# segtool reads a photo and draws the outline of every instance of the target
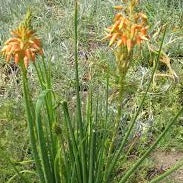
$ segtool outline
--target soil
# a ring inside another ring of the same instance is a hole
[[[153,154],[153,158],[155,163],[156,168],[160,171],[158,172],[163,172],[170,168],[172,166],[176,164],[176,162],[181,161],[179,160],[183,159],[183,152],[169,151],[171,152],[157,151]],[[168,178],[168,179],[163,180],[161,183],[183,183],[183,167],[181,168],[175,172],[171,174]]]

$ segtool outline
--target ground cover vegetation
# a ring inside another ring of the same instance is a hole
[[[181,0],[122,0],[95,0],[91,1],[85,0],[76,1],[72,0],[9,0],[0,2],[0,43],[1,47],[0,78],[0,182],[54,182],[104,183],[111,182],[122,183],[127,182],[131,183],[146,182],[173,182],[178,183],[183,181],[181,169],[175,173],[171,174],[183,165],[183,120],[182,116],[183,92],[182,82],[183,74],[182,68],[183,61],[182,57],[183,51],[183,4]],[[158,159],[165,159],[163,163],[164,167],[159,167]],[[173,157],[176,161],[168,164]]]

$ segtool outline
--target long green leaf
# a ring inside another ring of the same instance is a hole
[[[53,107],[52,100],[53,97],[51,96],[55,93],[51,92],[50,92],[46,95],[45,99],[46,111],[46,113],[48,117],[48,123],[46,123],[46,126],[45,131],[46,129],[45,136],[47,142],[50,155],[51,171],[54,172],[55,176],[55,180],[56,178],[56,173],[54,169],[54,159],[56,155],[56,146],[57,140],[55,136],[53,136],[52,130],[53,124],[56,120],[54,119],[55,115],[55,111]],[[43,56],[41,62],[36,63],[34,64],[38,77],[39,81],[41,85],[42,91],[47,90],[51,90],[52,88],[51,81],[50,68],[48,68],[46,63],[45,62],[45,57]]]
[[[40,148],[41,155],[41,159],[44,171],[44,174],[48,183],[53,183],[54,181],[54,176],[51,171],[52,168],[51,168],[49,156],[49,151],[47,145],[47,143],[45,139],[45,135],[43,127],[44,126],[41,119],[41,110],[43,106],[45,99],[45,98],[50,91],[51,93],[51,90],[46,90],[42,92],[38,98],[36,105],[36,124],[38,137]]]
[[[83,142],[84,137],[83,133],[83,127],[82,114],[81,109],[80,92],[79,94],[80,88],[79,79],[78,62],[78,0],[75,0],[75,6],[74,21],[74,25],[75,43],[75,76],[76,86],[77,104],[77,121],[79,124],[79,129],[80,141],[82,142],[81,147],[81,151],[82,169],[82,173],[83,183],[86,183],[87,181],[87,166],[86,162],[85,145],[85,139]]]
[[[72,163],[76,163],[76,167],[78,179],[80,183],[82,183],[82,177],[81,168],[82,170],[79,156],[79,149],[77,145],[74,132],[72,126],[70,116],[68,110],[67,103],[65,102],[64,101],[62,105],[63,107],[64,114],[66,125],[68,128],[68,140],[71,144],[72,149],[70,149],[72,151],[70,152],[71,154],[73,150],[73,152],[75,160],[76,161]]]

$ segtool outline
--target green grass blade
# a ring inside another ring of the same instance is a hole
[[[89,145],[88,143],[89,151],[89,158],[88,158],[89,163],[88,167],[89,166],[88,183],[93,183],[94,169],[93,171],[94,165],[94,138],[95,132],[92,115],[92,88],[90,85],[90,89],[88,98],[88,102],[87,117],[87,121],[89,129],[88,136],[89,134]]]
[[[61,152],[59,149],[58,151],[54,161],[54,169],[56,173],[55,180],[56,178],[55,182],[57,183],[61,183],[61,178],[60,174],[61,170],[60,172],[60,166],[62,165],[59,164],[60,160],[61,156],[60,158],[61,154]],[[65,165],[65,162],[63,162],[63,165]]]
[[[103,123],[102,122],[102,127],[104,132],[102,132],[102,135],[97,139],[101,138],[100,141],[98,139],[100,145],[98,151],[97,157],[98,159],[97,158],[96,176],[95,183],[100,183],[102,179],[103,174],[102,171],[103,173],[105,154],[106,154],[105,151],[105,145],[107,137],[107,131],[106,133],[107,127],[109,114],[108,111],[109,103],[108,105],[109,89],[109,76],[107,73],[106,84],[106,88],[105,95],[106,93],[105,104],[105,119]],[[98,102],[97,100],[96,115],[96,122],[98,117],[98,115],[97,117],[98,111]]]
[[[18,176],[20,177],[20,175],[24,173],[25,174],[26,173],[26,174],[33,174],[36,175],[36,173],[32,171],[29,171],[29,170],[22,170],[23,171],[17,172],[18,173],[11,177],[6,183],[11,183]],[[27,182],[31,182],[29,181],[24,178],[24,179],[21,178],[23,182],[27,183]],[[24,179],[25,179],[25,180]],[[26,182],[25,182],[26,181]]]
[[[37,130],[39,145],[40,145],[41,159],[44,171],[44,174],[48,183],[50,183],[54,182],[54,175],[51,173],[54,173],[50,170],[52,169],[50,163],[49,155],[49,151],[47,145],[47,143],[45,139],[45,134],[43,128],[44,125],[43,124],[41,118],[41,109],[44,103],[46,95],[50,92],[52,91],[50,90],[46,90],[42,92],[38,98],[36,105],[36,122]]]
[[[0,149],[2,149],[3,157],[4,159],[5,157],[6,161],[10,163],[14,170],[17,174],[12,177],[16,176],[20,176],[19,177],[23,182],[24,183],[30,183],[21,173],[16,167],[9,157],[8,157],[6,153],[4,153],[4,152],[1,146],[0,145]],[[14,179],[12,178],[9,179],[10,182],[10,179]]]
[[[54,118],[55,114],[54,116],[55,110],[53,109],[52,94],[54,94],[50,92],[46,95],[45,100],[46,108],[46,112],[48,119],[48,121],[46,129],[46,135],[48,147],[50,155],[50,160],[52,171],[56,173],[54,170],[54,159],[56,155],[56,145],[57,141],[54,137],[52,132],[53,124],[56,120]],[[34,64],[38,77],[39,81],[41,85],[42,91],[45,90],[51,90],[52,88],[51,81],[51,77],[50,73],[51,73],[50,69],[45,62],[45,58],[43,56],[42,58],[42,62],[39,62]],[[56,179],[56,174],[55,177]]]
[[[72,163],[76,163],[76,167],[78,179],[80,183],[82,183],[82,175],[81,170],[82,170],[79,156],[79,152],[77,144],[75,139],[75,135],[72,127],[71,121],[68,110],[67,103],[65,102],[63,102],[62,107],[63,105],[63,110],[66,124],[68,127],[68,136],[69,134],[68,138],[69,138],[68,140],[71,144],[72,149],[70,149],[70,154],[72,150],[73,151],[74,157],[75,162]]]
[[[109,92],[109,77],[107,74],[107,78],[106,81],[107,79],[106,88],[106,99],[105,104],[106,102],[106,107],[105,111],[106,113],[106,117],[104,127],[105,127],[108,121],[108,115],[109,117],[108,110],[108,106],[109,108],[108,104]]]
[[[87,181],[87,166],[86,162],[85,145],[85,139],[83,142],[84,137],[83,132],[84,134],[83,129],[82,115],[81,108],[81,104],[79,90],[80,92],[79,81],[78,63],[78,0],[75,0],[75,6],[74,21],[74,25],[75,43],[75,77],[76,86],[77,104],[77,119],[79,124],[80,140],[82,142],[81,147],[81,152],[82,170],[82,174],[83,182],[86,183]]]

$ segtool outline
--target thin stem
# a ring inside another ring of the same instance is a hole
[[[28,86],[27,71],[25,67],[22,62],[22,64],[21,67],[23,83],[24,101],[25,99],[26,110],[28,122],[30,136],[31,146],[33,152],[33,156],[35,161],[36,166],[41,182],[41,183],[45,183],[45,181],[43,171],[42,169],[40,160],[38,152],[36,145],[36,140],[34,128],[33,122],[33,118],[32,113],[30,107],[30,105],[31,107],[30,102],[31,104],[29,96],[30,95],[28,91],[29,91]]]
[[[86,164],[85,147],[85,142],[83,134],[83,124],[82,119],[81,106],[80,95],[79,90],[80,92],[79,79],[78,62],[78,2],[79,1],[75,0],[75,17],[74,21],[75,29],[75,74],[76,86],[77,104],[77,119],[79,124],[80,140],[82,144],[81,145],[81,153],[82,167],[83,183],[86,183],[87,181],[87,175]]]
[[[124,90],[125,77],[127,72],[127,67],[125,67],[124,70],[125,72],[121,71],[123,72],[119,73],[120,75],[120,79],[119,84],[120,88],[119,89],[118,99],[117,103],[118,101],[117,110],[117,116],[116,116],[114,128],[112,134],[112,138],[109,148],[107,160],[107,166],[106,164],[107,169],[105,171],[104,178],[104,182],[107,181],[108,178],[107,177],[108,167],[111,165],[109,165],[111,161],[111,158],[114,158],[112,157],[110,157],[112,153],[116,137],[116,136],[118,132],[119,125],[121,121],[122,111],[122,102]]]

